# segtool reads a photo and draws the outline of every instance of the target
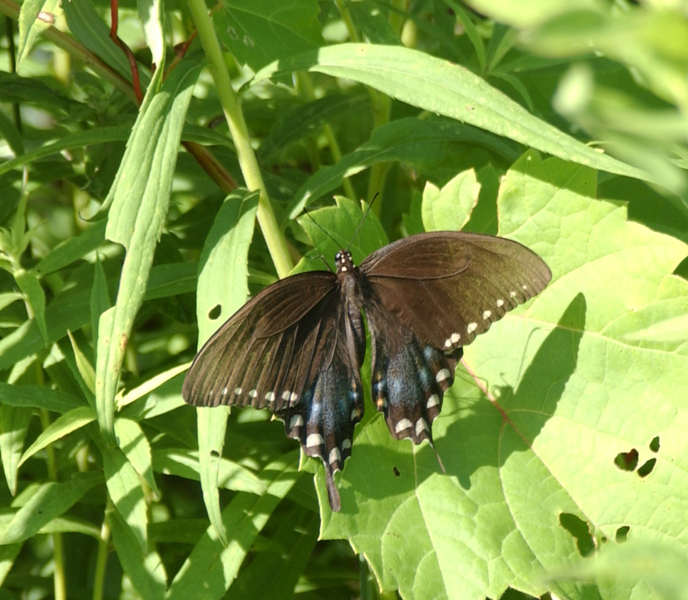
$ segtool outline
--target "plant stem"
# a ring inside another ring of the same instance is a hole
[[[254,151],[250,143],[250,138],[240,105],[236,98],[217,37],[205,3],[201,0],[188,0],[188,4],[194,19],[200,39],[209,62],[212,75],[217,91],[235,146],[240,166],[249,190],[259,190],[260,194],[257,214],[259,223],[279,277],[285,277],[293,267],[285,240],[279,227],[270,203]]]

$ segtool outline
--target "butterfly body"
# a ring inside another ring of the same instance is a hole
[[[186,401],[198,406],[235,405],[269,409],[284,421],[287,435],[299,440],[306,454],[321,459],[325,468],[330,505],[338,511],[341,503],[333,476],[351,453],[354,427],[363,415],[363,391],[359,372],[365,353],[364,311],[371,339],[371,401],[377,410],[384,413],[391,435],[396,439],[410,438],[415,444],[432,438],[432,423],[440,412],[444,393],[451,387],[457,363],[462,356],[463,348],[511,309],[540,292],[552,278],[549,269],[536,254],[516,242],[492,236],[455,232],[420,234],[394,242],[372,254],[357,267],[346,249],[336,254],[337,273],[318,271],[291,276],[264,289],[232,316],[201,349],[185,379],[182,393]]]

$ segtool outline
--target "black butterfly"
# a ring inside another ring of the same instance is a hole
[[[317,271],[294,275],[272,284],[249,301],[214,334],[197,355],[183,383],[183,398],[195,406],[235,405],[269,409],[283,419],[288,436],[299,439],[306,454],[323,460],[330,504],[334,511],[340,510],[340,499],[333,476],[351,453],[354,426],[362,419],[364,404],[359,370],[365,354],[365,336],[361,308],[365,313],[372,344],[372,402],[383,413],[394,439],[410,438],[416,445],[427,438],[432,444],[431,425],[440,412],[444,393],[451,387],[462,348],[510,310],[541,292],[551,279],[551,271],[540,257],[517,242],[493,236],[456,232],[435,232],[414,235],[386,246],[367,257],[358,268],[353,264],[350,252],[342,249],[336,256],[337,272]]]

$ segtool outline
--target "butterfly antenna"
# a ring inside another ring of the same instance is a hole
[[[371,209],[374,202],[380,194],[378,191],[375,195],[368,206],[350,242],[346,249],[348,251],[361,230],[362,226],[365,221],[368,214]]]
[[[304,206],[303,210],[304,214],[306,214],[311,220],[326,236],[334,242],[337,247],[341,248],[341,244],[330,235],[312,216]]]

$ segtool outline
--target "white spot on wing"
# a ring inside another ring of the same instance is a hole
[[[303,426],[304,422],[304,421],[301,415],[294,415],[291,419],[289,425],[289,429],[292,430],[297,427]]]
[[[344,450],[350,449],[351,447],[351,440],[348,439],[344,439],[341,444],[341,448]]]
[[[265,396],[266,401],[270,402],[268,403],[272,403],[275,401],[276,397],[274,393],[275,392],[270,391],[272,392],[268,392]]]
[[[450,378],[451,375],[448,369],[444,368],[446,369],[442,369],[437,373],[436,378],[437,383],[440,383]]]
[[[309,434],[307,438],[306,443],[307,448],[311,448],[323,445],[324,443],[324,439],[322,435],[318,433],[313,434]]]
[[[288,401],[290,397],[291,393],[289,390],[287,390],[283,392],[282,396],[282,400],[284,401]]]
[[[490,310],[485,310],[482,315],[484,320],[488,320],[491,317],[492,313]]]
[[[330,453],[329,456],[329,461],[330,465],[331,465],[336,462],[341,462],[341,454],[338,448],[333,448]]]
[[[474,332],[476,330],[478,326],[476,322],[472,322],[467,325],[467,331],[469,334]]]
[[[295,393],[291,393],[290,397],[289,398],[289,405],[292,406],[296,405],[298,399],[298,395]]]
[[[459,333],[455,332],[456,333],[452,333],[451,338],[450,338],[453,345],[458,344],[461,338],[461,336]]]
[[[510,290],[509,295],[511,298],[516,298],[517,295],[515,291],[511,291]]]
[[[223,396],[227,395],[228,391],[228,388],[226,387],[222,389],[221,395]]]
[[[428,427],[427,423],[424,418],[421,417],[416,423],[415,428],[416,436],[420,436],[423,431],[428,431]]]
[[[240,396],[242,393],[242,389],[241,387],[237,387],[234,391],[235,396]]]
[[[255,398],[257,395],[257,390],[255,389],[253,389],[249,391],[249,395],[251,398]]]
[[[410,420],[405,418],[398,421],[395,426],[395,433],[399,433],[407,429],[411,429],[412,428],[412,424]]]
[[[429,409],[439,405],[439,397],[435,394],[434,394],[429,397],[427,401],[426,408]]]
[[[444,345],[445,349],[446,347],[447,349],[452,347],[452,340],[449,338],[445,341]]]
[[[504,300],[502,299],[497,299],[496,304],[497,308],[500,308],[504,306]]]

